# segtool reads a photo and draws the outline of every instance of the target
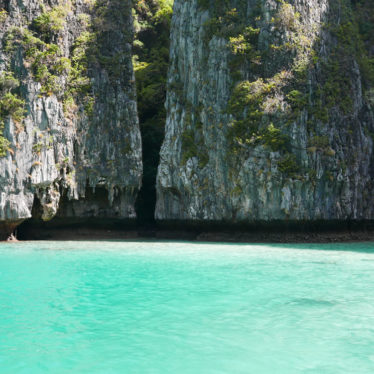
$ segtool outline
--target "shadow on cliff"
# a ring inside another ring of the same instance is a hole
[[[78,200],[69,200],[66,191],[63,191],[56,216],[50,221],[42,221],[43,208],[38,198],[35,195],[32,211],[32,218],[25,221],[17,228],[17,237],[22,240],[37,240],[60,239],[68,240],[78,238],[108,238],[112,237],[112,230],[117,234],[114,235],[120,238],[124,237],[133,237],[132,231],[136,228],[136,221],[133,219],[123,219],[118,211],[117,217],[113,208],[109,203],[107,190],[103,187],[94,188],[86,187],[85,197]],[[113,205],[120,205],[120,197],[114,198]]]

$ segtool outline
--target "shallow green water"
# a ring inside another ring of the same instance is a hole
[[[173,243],[79,242],[28,242],[15,244],[0,244],[0,373],[167,373],[290,374],[294,373],[351,374],[374,373],[374,244],[314,245],[232,245]]]

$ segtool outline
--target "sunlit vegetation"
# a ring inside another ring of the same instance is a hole
[[[199,0],[198,5],[205,10],[209,10],[210,19],[205,25],[205,36],[207,43],[214,37],[226,38],[228,50],[231,54],[230,67],[233,84],[231,98],[228,103],[227,113],[231,114],[233,119],[228,127],[229,155],[239,155],[247,149],[262,145],[270,151],[280,152],[279,171],[293,178],[301,167],[295,167],[298,161],[292,153],[292,146],[289,135],[289,124],[300,122],[302,113],[309,112],[308,129],[313,134],[317,123],[328,125],[332,111],[339,111],[344,117],[353,111],[353,89],[351,77],[343,72],[351,70],[354,58],[359,65],[362,75],[365,94],[368,100],[374,102],[374,60],[370,52],[373,44],[374,18],[374,5],[368,0],[349,1],[341,0],[332,3],[332,7],[328,15],[329,22],[321,24],[321,30],[309,30],[303,23],[300,15],[290,1],[277,0],[277,7],[270,19],[264,20],[260,8],[260,1],[257,8],[252,6],[250,16],[245,2],[237,2],[235,9],[230,1],[213,2],[209,0]],[[335,40],[327,57],[319,58],[318,53],[320,46],[319,31],[329,32]],[[266,47],[259,44],[259,37],[265,24],[270,26],[274,33],[272,37],[273,42]],[[324,139],[327,143],[323,145],[311,145],[309,149],[316,149],[331,157],[336,154],[329,144],[329,139],[316,135],[315,139]],[[310,88],[311,74],[318,70],[321,78]]]
[[[13,74],[9,73],[4,73],[0,75],[0,157],[4,157],[9,149],[10,143],[3,135],[4,124],[5,118],[11,117],[13,121],[17,124],[21,123],[24,117],[25,113],[25,102],[17,95],[16,91],[19,86],[19,81],[14,78]]]

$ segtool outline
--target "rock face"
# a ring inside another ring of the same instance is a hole
[[[358,25],[363,12],[357,8],[362,3],[367,4],[366,14],[373,14],[371,2],[342,0],[261,0],[229,1],[189,0],[175,0],[171,39],[171,58],[168,82],[166,135],[161,152],[161,159],[158,171],[156,216],[157,220],[226,221],[231,223],[265,221],[363,220],[374,219],[373,179],[374,175],[373,140],[374,126],[373,44],[360,33]]]
[[[134,204],[141,181],[142,170],[140,133],[138,124],[134,78],[131,59],[132,29],[131,0],[89,1],[85,0],[67,1],[11,0],[0,2],[0,37],[3,47],[0,54],[0,239],[8,235],[15,226],[33,214],[39,216],[45,221],[57,216],[68,218],[100,218],[127,219],[135,218]]]

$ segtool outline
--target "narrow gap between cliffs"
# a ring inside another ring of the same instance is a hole
[[[142,187],[137,198],[136,209],[139,227],[146,228],[153,226],[156,201],[156,179],[159,160],[159,154],[163,140],[166,117],[165,103],[166,93],[166,84],[169,58],[170,28],[173,0],[159,1],[147,0],[145,1],[136,1],[134,5],[134,17],[135,37],[133,49],[133,61],[137,90],[137,100],[141,134],[142,138],[143,174]]]

